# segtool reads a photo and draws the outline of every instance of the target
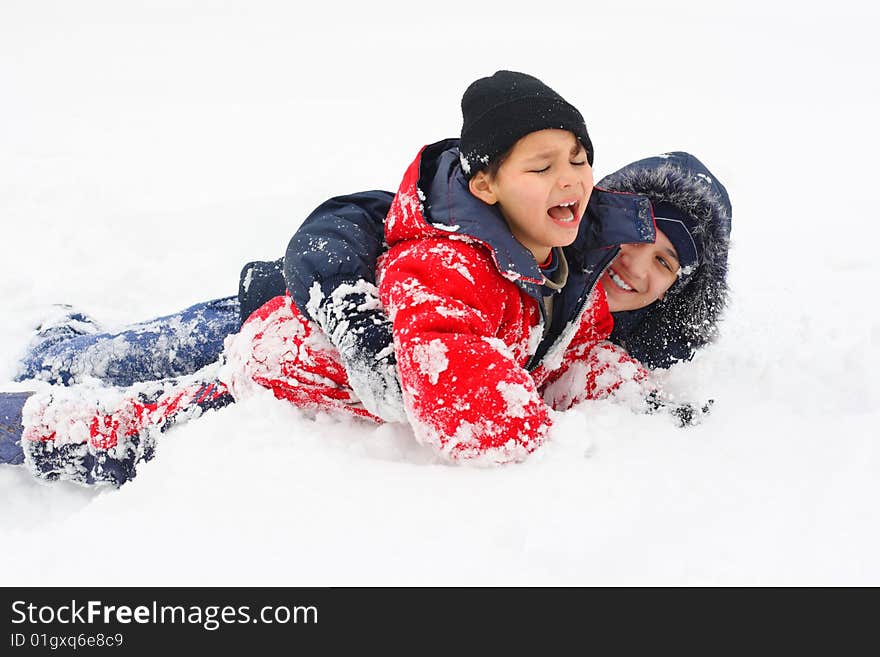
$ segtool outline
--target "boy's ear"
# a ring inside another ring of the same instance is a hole
[[[469,181],[469,187],[471,194],[489,205],[495,205],[498,201],[489,177],[485,171],[478,171]]]

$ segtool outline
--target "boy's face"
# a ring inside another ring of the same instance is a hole
[[[585,149],[571,132],[557,129],[547,129],[528,134],[516,143],[493,178],[484,171],[479,172],[471,179],[470,188],[473,194],[491,206],[497,203],[512,233],[520,243],[530,250],[540,264],[548,258],[552,247],[570,245],[575,239],[593,187],[593,177]]]
[[[662,231],[658,229],[656,241],[651,244],[621,244],[620,253],[602,277],[601,282],[606,293],[609,309],[613,312],[638,309],[649,305],[664,295],[677,279],[680,265],[676,251],[672,243]]]

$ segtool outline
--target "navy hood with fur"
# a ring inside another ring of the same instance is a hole
[[[614,313],[615,327],[611,340],[625,347],[632,356],[650,368],[666,368],[679,361],[692,359],[695,351],[713,340],[717,333],[717,323],[727,303],[727,264],[731,226],[731,203],[726,189],[695,156],[682,152],[673,152],[632,163],[602,179],[597,186],[609,190],[646,195],[655,203],[668,203],[693,218],[697,224],[692,236],[702,243],[702,255],[696,272],[689,276],[685,284],[667,294],[664,301],[659,301],[643,309]]]

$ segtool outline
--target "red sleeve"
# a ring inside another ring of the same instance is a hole
[[[580,318],[573,339],[559,356],[547,355],[541,368],[534,373],[544,399],[554,410],[563,411],[584,400],[603,398],[613,394],[631,390],[642,397],[648,393],[648,371],[622,348],[606,340],[613,329],[613,318],[608,307],[604,290],[600,283],[593,292],[587,307]]]
[[[397,244],[384,260],[380,288],[381,298],[393,321],[395,348],[407,415],[418,439],[452,458],[502,462],[522,459],[544,441],[550,422],[547,409],[530,374],[524,369],[530,328],[537,322],[537,305],[520,293],[516,286],[500,276],[488,256],[480,246],[438,237]]]

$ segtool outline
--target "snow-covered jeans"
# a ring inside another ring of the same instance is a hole
[[[118,332],[105,332],[89,317],[74,311],[37,335],[19,366],[16,381],[34,380],[52,384],[52,389],[38,384],[39,392],[22,408],[26,395],[3,401],[19,403],[20,434],[15,436],[15,427],[5,427],[3,463],[17,464],[24,460],[36,476],[43,479],[70,479],[84,484],[109,483],[119,485],[134,476],[137,463],[152,456],[156,436],[174,424],[232,402],[232,398],[216,377],[225,338],[240,329],[239,298],[227,297],[193,305],[180,312],[130,326]]]
[[[95,379],[112,386],[130,386],[136,383],[189,375],[218,360],[222,352],[224,339],[240,328],[239,305],[237,297],[228,297],[194,305],[178,313],[133,325],[117,333],[98,332],[94,325],[84,325],[93,332],[67,332],[58,336],[48,335],[43,339],[37,339],[22,360],[16,381],[35,379],[55,385],[71,385]]]

